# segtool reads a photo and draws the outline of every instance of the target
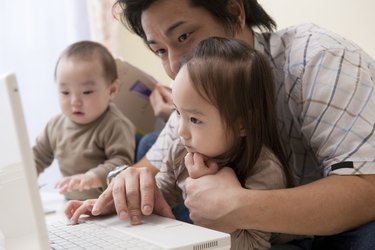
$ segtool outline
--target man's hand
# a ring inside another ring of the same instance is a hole
[[[234,172],[231,168],[225,167],[216,174],[204,176],[196,179],[191,178],[187,178],[186,183],[186,195],[185,204],[190,212],[190,217],[195,224],[230,233],[237,229],[235,226],[231,227],[233,224],[231,215],[236,205],[231,202],[231,196],[241,190],[243,190]]]
[[[201,155],[203,154],[197,153],[187,153],[185,157],[185,165],[188,171],[190,177],[194,179],[201,177],[205,175],[209,175],[216,174],[218,171],[218,165],[212,159],[208,159],[208,157]]]
[[[61,179],[55,184],[55,188],[59,189],[59,191],[61,194],[77,190],[81,192],[84,190],[95,188],[103,187],[103,184],[99,178],[94,172],[89,171],[84,174],[79,174],[66,177],[65,177]]]
[[[157,84],[151,94],[149,98],[150,98],[150,102],[154,111],[155,116],[162,118],[165,121],[167,121],[174,108],[172,98],[171,89],[167,87],[160,84]]]
[[[174,218],[174,216],[169,206],[162,195],[155,182],[155,171],[148,167],[129,167],[114,178],[108,187],[97,200],[91,212],[93,216],[101,214],[109,203],[113,203],[116,211],[120,218],[125,220],[130,219],[131,224],[140,224],[142,215],[149,215],[153,212],[165,217]]]

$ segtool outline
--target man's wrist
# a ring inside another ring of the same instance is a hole
[[[130,166],[128,165],[122,165],[124,166],[119,166],[114,169],[107,174],[107,185],[109,185],[112,180],[119,174],[127,168]]]

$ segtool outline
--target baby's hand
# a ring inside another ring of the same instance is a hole
[[[194,179],[201,177],[205,175],[209,175],[214,174],[218,172],[218,165],[211,159],[198,153],[188,153],[185,157],[185,165],[188,171],[190,177]]]
[[[89,199],[84,201],[72,200],[68,201],[65,208],[65,214],[67,218],[71,221],[71,224],[77,224],[81,215],[88,215],[93,216],[92,211],[95,204],[97,200],[95,199]],[[114,202],[108,202],[102,209],[100,215],[110,214],[115,212]],[[98,214],[94,216],[98,216],[100,214]]]
[[[84,214],[88,215],[92,215],[91,212],[96,200],[92,199],[88,200],[82,201],[75,200],[71,200],[67,202],[65,209],[65,213],[66,217],[70,220],[73,225],[78,223],[78,220],[80,216]]]
[[[89,171],[84,174],[79,174],[63,178],[56,183],[55,188],[59,189],[59,192],[63,194],[68,192],[75,191],[77,190],[81,192],[84,190],[86,190],[94,188],[103,187],[103,183],[101,181],[96,175],[96,174],[90,171]]]

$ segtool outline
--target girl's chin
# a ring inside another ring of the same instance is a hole
[[[189,148],[184,148],[186,149],[188,153],[195,153],[195,151],[193,149]]]
[[[197,153],[197,152],[193,147],[189,146],[185,146],[185,150],[186,149],[188,153]]]

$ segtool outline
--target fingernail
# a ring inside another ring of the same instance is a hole
[[[91,212],[94,216],[95,215],[98,213],[98,210],[96,206],[94,205],[91,210]]]
[[[140,224],[140,220],[139,216],[134,215],[132,216],[131,217],[131,223],[132,225],[136,225]]]
[[[149,214],[152,213],[152,209],[150,205],[145,205],[144,207],[143,205],[143,210],[145,214]]]
[[[119,215],[120,219],[127,219],[128,218],[128,214],[124,211],[121,211]]]

